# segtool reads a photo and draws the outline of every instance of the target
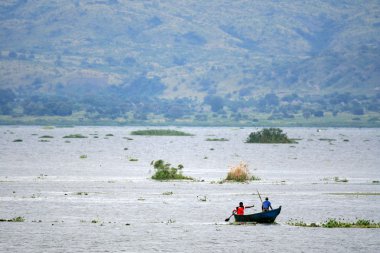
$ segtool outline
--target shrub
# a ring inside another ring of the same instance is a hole
[[[248,169],[248,165],[246,163],[242,162],[240,162],[237,166],[231,167],[230,170],[227,175],[226,180],[231,181],[243,182],[251,180],[260,180],[259,178],[252,175],[250,175],[250,173]]]
[[[166,129],[158,129],[154,130],[141,130],[133,131],[132,130],[131,135],[143,135],[160,136],[192,136],[192,134],[187,133],[179,131]]]
[[[256,132],[252,132],[249,136],[246,141],[248,143],[295,143],[295,141],[291,139],[290,140],[287,136],[281,129],[277,128],[266,128]]]
[[[182,170],[184,167],[180,164],[176,167],[172,167],[170,163],[166,163],[162,160],[158,160],[156,161],[152,161],[151,166],[152,164],[155,170],[155,174],[152,177],[152,179],[159,180],[193,180],[193,178],[182,175]]]

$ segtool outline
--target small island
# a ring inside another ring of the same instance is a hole
[[[184,166],[180,164],[176,167],[171,166],[171,164],[164,162],[166,161],[160,160],[156,160],[158,161],[152,161],[151,166],[152,164],[155,170],[154,174],[151,178],[155,180],[193,180],[193,178],[186,176],[185,177],[182,173],[182,168],[183,170]]]
[[[288,138],[286,133],[283,133],[282,129],[278,128],[265,128],[259,131],[250,133],[246,141],[246,143],[297,143],[293,140]]]
[[[192,136],[192,134],[180,131],[167,129],[149,129],[147,130],[139,130],[133,131],[132,130],[131,135],[140,135],[157,136]]]

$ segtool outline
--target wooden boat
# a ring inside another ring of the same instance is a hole
[[[281,210],[281,205],[279,208],[271,210],[266,212],[262,212],[253,214],[245,215],[236,215],[235,213],[234,217],[236,222],[247,222],[266,223],[273,223],[278,215],[280,214]]]

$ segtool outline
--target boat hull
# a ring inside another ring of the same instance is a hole
[[[281,205],[279,208],[271,210],[272,211],[263,212],[254,214],[246,215],[234,215],[235,221],[238,222],[247,222],[266,223],[273,223],[278,215],[280,214],[281,210]]]

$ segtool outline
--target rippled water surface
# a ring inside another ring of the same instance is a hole
[[[39,127],[1,126],[0,131],[0,218],[9,219],[19,216],[25,217],[26,221],[18,223],[0,222],[0,251],[5,252],[236,252],[380,252],[380,229],[337,229],[293,227],[286,223],[294,218],[308,222],[322,222],[329,218],[342,218],[350,220],[361,218],[380,222],[380,195],[358,195],[341,193],[380,193],[380,129],[348,129],[284,128],[289,137],[300,139],[297,144],[245,144],[245,138],[256,128],[187,128],[175,129],[195,134],[189,137],[173,137],[131,136],[130,131],[145,127],[83,127],[46,129]],[[274,225],[234,225],[224,222],[239,201],[257,206],[251,212],[258,212],[260,204],[257,189],[263,196],[268,196],[274,207],[282,206],[282,211]],[[184,164],[183,174],[197,178],[196,182],[157,182],[149,179],[153,172],[151,160],[162,159],[175,165]],[[227,175],[229,166],[238,164],[241,160],[248,163],[250,171],[262,179],[247,184],[231,183],[217,183]],[[69,134],[81,134],[89,137],[81,139],[67,139],[62,137]],[[226,142],[209,142],[206,138],[228,138]],[[335,176],[349,182],[335,182]],[[43,134],[54,138],[42,139]],[[17,138],[23,142],[14,142]]]

